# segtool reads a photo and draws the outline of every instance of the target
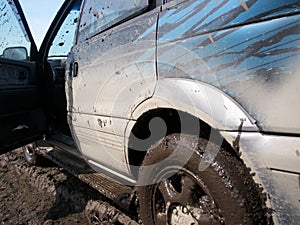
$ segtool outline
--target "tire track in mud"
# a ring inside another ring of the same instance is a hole
[[[44,225],[59,224],[112,224],[137,225],[136,219],[136,215],[130,215],[121,211],[108,199],[92,188],[61,168],[48,161],[42,166],[28,166],[23,157],[22,149],[18,149],[14,151],[0,156],[0,224],[40,224]]]

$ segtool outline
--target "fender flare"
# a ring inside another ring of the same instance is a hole
[[[208,84],[202,82],[189,79],[178,78],[176,79],[169,78],[158,80],[154,93],[152,97],[144,101],[132,110],[131,119],[126,130],[125,136],[129,137],[132,128],[136,120],[145,113],[151,110],[161,108],[170,108],[188,113],[201,120],[217,130],[224,131],[259,131],[257,126],[255,124],[255,120],[245,111],[242,108],[236,101],[220,90]]]

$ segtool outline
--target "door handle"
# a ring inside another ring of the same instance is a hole
[[[77,77],[78,75],[78,62],[74,62],[72,68],[72,75],[73,77]]]
[[[78,62],[72,62],[71,64],[70,62],[69,73],[69,77],[77,77],[78,75]]]

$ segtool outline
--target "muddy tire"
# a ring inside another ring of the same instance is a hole
[[[22,147],[24,155],[24,157],[27,163],[32,166],[36,165],[40,165],[44,160],[44,158],[37,153],[35,149],[37,144],[33,143]]]
[[[265,195],[262,194],[262,190],[254,181],[248,170],[241,161],[216,145],[201,138],[184,135],[169,135],[162,140],[160,144],[155,147],[150,149],[145,158],[139,173],[138,185],[148,184],[136,187],[139,201],[139,212],[142,222],[146,225],[159,224],[272,224],[265,205]],[[199,170],[199,165],[202,160],[206,160],[203,153],[212,149],[219,151],[217,155],[204,171]],[[185,159],[189,156],[188,160]]]

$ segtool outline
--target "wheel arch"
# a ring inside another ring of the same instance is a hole
[[[227,137],[223,137],[219,131],[240,131],[244,130],[251,131],[257,130],[254,120],[232,99],[227,95],[216,88],[210,85],[197,81],[185,79],[166,79],[158,81],[154,95],[136,107],[132,112],[131,119],[127,127],[125,135],[127,139],[127,150],[126,155],[129,165],[140,166],[147,151],[136,151],[134,140],[146,138],[149,133],[148,127],[151,120],[156,117],[163,118],[166,123],[168,128],[166,134],[177,133],[181,131],[180,121],[182,116],[192,121],[198,121],[200,129],[198,135],[204,138],[209,138],[212,131],[222,139],[222,144],[226,149],[234,154],[238,154],[234,150],[233,143],[228,142]],[[137,176],[137,174],[132,175]]]

